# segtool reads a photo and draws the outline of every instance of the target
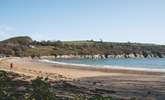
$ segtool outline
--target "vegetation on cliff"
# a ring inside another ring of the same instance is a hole
[[[129,43],[131,42],[125,43],[108,42],[98,41],[89,40],[83,41],[40,41],[42,42],[36,41],[31,41],[33,40],[29,37],[16,37],[1,42],[0,45],[0,52],[1,54],[5,54],[11,56],[49,56],[68,55],[103,55],[106,59],[108,56],[109,55],[121,55],[125,57],[126,58],[131,57],[127,55],[133,55],[134,57],[138,57],[142,55],[144,57],[157,57],[161,58],[165,56],[165,46],[163,45],[148,44],[134,43]]]
[[[5,40],[0,42],[0,54],[4,54],[8,56],[24,56],[24,51],[25,53],[26,49],[28,49],[30,44],[32,43],[32,39],[30,37],[24,36],[22,37],[16,37]]]

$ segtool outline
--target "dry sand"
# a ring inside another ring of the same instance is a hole
[[[79,68],[75,68],[71,66],[67,66],[61,65],[51,64],[40,62],[39,59],[24,58],[12,57],[10,58],[6,58],[1,60],[0,63],[0,68],[3,69],[19,73],[21,73],[34,76],[53,76],[53,73],[56,77],[56,75],[60,75],[66,78],[67,79],[74,79],[86,77],[93,77],[98,76],[113,75],[109,73],[107,73],[96,71],[88,70]],[[12,62],[14,67],[11,69],[10,70],[10,65]],[[114,75],[116,74],[114,73],[113,73]]]
[[[117,69],[106,69],[92,68],[88,68],[80,66],[63,65],[55,64],[43,63],[38,61],[38,59],[23,58],[14,57],[10,58],[0,59],[0,69],[8,71],[12,71],[19,74],[23,74],[27,76],[31,76],[31,78],[34,78],[38,76],[48,77],[53,80],[64,80],[68,82],[70,84],[69,87],[65,87],[65,91],[64,93],[63,87],[59,88],[60,86],[57,87],[57,91],[63,91],[64,95],[66,93],[65,92],[74,94],[74,92],[77,93],[81,93],[91,95],[89,94],[94,94],[106,96],[112,96],[126,98],[137,97],[146,100],[164,100],[165,96],[165,74],[161,72],[155,72],[137,71],[133,70]],[[14,66],[13,69],[10,69],[10,63],[13,63]],[[24,80],[28,80],[30,79],[26,79]]]

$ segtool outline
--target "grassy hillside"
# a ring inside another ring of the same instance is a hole
[[[35,41],[31,41],[33,40],[29,37],[15,37],[17,38],[12,38],[1,42],[0,45],[0,53],[2,53],[13,56],[48,56],[55,55],[53,56],[62,55],[98,55],[96,54],[102,55],[106,55],[104,56],[111,55],[127,55],[132,54],[135,56],[139,55],[143,55],[145,57],[151,56],[154,57],[160,57],[160,58],[164,57],[165,53],[165,46],[163,45],[148,44],[132,43],[121,43],[111,42],[95,41],[91,40],[81,41],[40,41],[42,42]]]
[[[23,37],[14,37],[0,42],[0,54],[6,54],[8,56],[24,56],[24,54],[25,50],[29,48],[29,46],[33,41],[30,37],[26,36],[21,36]]]
[[[14,44],[17,45],[15,44],[20,45],[27,45],[31,43],[32,43],[33,40],[29,37],[27,36],[23,36],[21,37],[15,37],[2,41],[2,43],[9,44]]]
[[[67,55],[71,54],[76,55],[94,55],[98,54],[103,55],[117,55],[128,54],[132,54],[136,55],[137,54],[141,54],[145,56],[152,55],[156,57],[157,56],[162,58],[165,53],[165,46],[163,45],[148,44],[132,43],[119,43],[111,42],[93,41],[63,41],[65,42],[59,41],[52,42],[48,41],[44,41],[42,42],[33,42],[33,45],[37,47],[35,48],[30,50],[34,52],[35,50],[36,52],[36,48],[40,51],[43,52],[42,49],[45,48],[47,48],[43,51],[48,53],[41,53],[40,55],[44,54],[45,55]]]

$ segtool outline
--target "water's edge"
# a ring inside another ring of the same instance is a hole
[[[133,67],[123,66],[119,66],[105,65],[93,65],[83,64],[69,63],[64,62],[56,61],[45,59],[40,59],[42,60],[38,60],[41,62],[55,64],[65,65],[69,65],[79,67],[77,66],[82,67],[97,68],[101,68],[99,69],[103,68],[104,70],[104,68],[117,69],[131,70],[136,71],[141,71],[156,72],[165,72],[165,69],[151,68],[147,68],[137,67],[131,68]]]

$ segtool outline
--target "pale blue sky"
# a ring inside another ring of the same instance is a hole
[[[2,40],[12,36],[25,35],[31,36],[33,39],[42,40],[87,40],[92,39],[97,40],[101,39],[105,41],[124,42],[130,41],[133,42],[139,42],[165,44],[165,0],[0,0],[0,40]]]

